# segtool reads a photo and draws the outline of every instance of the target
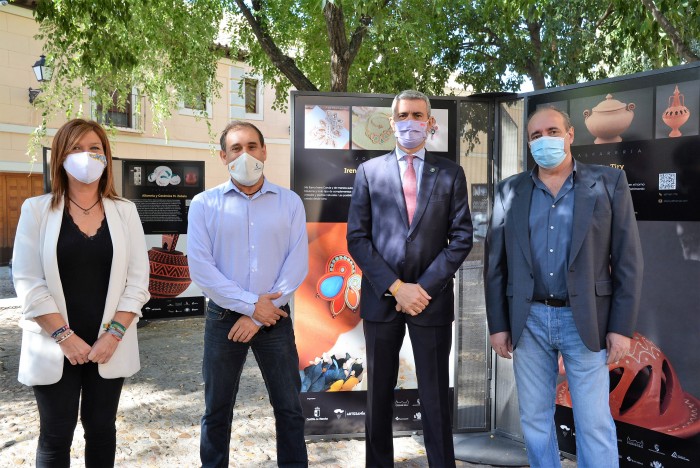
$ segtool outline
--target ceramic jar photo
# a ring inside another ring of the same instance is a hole
[[[634,117],[635,103],[626,104],[614,99],[612,95],[608,94],[604,100],[590,110],[586,109],[583,113],[586,126],[591,134],[596,137],[594,144],[616,143],[622,141],[621,134],[629,128]]]
[[[164,234],[162,237],[162,248],[153,247],[148,252],[150,268],[149,290],[152,298],[171,298],[176,297],[185,291],[190,286],[191,282],[187,257],[182,252],[175,250],[179,234]]]

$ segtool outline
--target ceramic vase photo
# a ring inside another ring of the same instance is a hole
[[[671,137],[678,137],[683,134],[678,130],[682,125],[686,123],[690,116],[690,112],[684,104],[684,95],[680,93],[677,84],[673,95],[668,97],[668,107],[664,112],[662,118],[665,124],[672,129],[668,136]]]

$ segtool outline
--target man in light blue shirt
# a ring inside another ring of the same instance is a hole
[[[247,122],[233,121],[222,131],[220,158],[231,176],[227,182],[197,195],[190,206],[188,221],[188,254],[191,277],[209,299],[206,322],[203,367],[206,410],[201,422],[200,455],[203,467],[227,467],[229,463],[229,447],[233,411],[241,373],[249,350],[252,349],[265,380],[276,419],[277,453],[278,466],[307,467],[308,461],[304,437],[304,419],[299,399],[301,383],[298,367],[298,357],[288,304],[293,293],[302,283],[308,271],[308,244],[305,212],[300,198],[294,192],[271,183],[262,175],[267,154],[263,136],[257,127]]]

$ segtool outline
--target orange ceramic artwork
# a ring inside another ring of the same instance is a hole
[[[634,117],[635,103],[626,104],[614,99],[612,95],[608,94],[604,100],[590,110],[586,109],[583,113],[585,120],[585,124],[591,134],[596,137],[594,144],[616,143],[622,141],[621,134],[629,128]]]
[[[676,85],[673,95],[668,97],[668,107],[664,112],[662,118],[665,124],[672,129],[668,136],[671,137],[678,137],[683,134],[678,129],[689,120],[690,112],[684,103],[684,95],[680,93],[678,86]]]
[[[181,252],[175,250],[179,235],[177,234],[164,234],[162,237],[162,248],[153,248],[148,251],[150,269],[149,286],[149,291],[152,298],[169,298],[176,297],[186,290],[190,286],[191,282],[187,257]]]
[[[615,420],[682,438],[690,438],[700,433],[700,400],[682,390],[678,377],[670,363],[658,346],[639,333],[634,333],[629,354],[622,361],[609,365],[611,391],[609,399],[612,416]],[[571,407],[572,403],[567,380],[557,386],[556,404]],[[560,373],[565,372],[560,359]]]
[[[354,329],[360,321],[359,307],[360,289],[359,283],[361,272],[347,252],[346,239],[347,223],[307,223],[307,230],[309,241],[309,274],[295,294],[294,305],[294,325],[301,370],[311,361],[334,347],[340,335]],[[340,278],[332,280],[320,291],[320,284],[329,277]],[[339,292],[330,297],[324,295],[332,293],[338,287],[338,281],[342,281]],[[358,350],[347,349],[353,355],[359,353],[359,349],[365,343],[358,343]]]

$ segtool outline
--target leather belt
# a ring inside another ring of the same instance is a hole
[[[208,307],[212,308],[218,312],[226,312],[241,315],[245,315],[238,312],[228,309],[226,309],[220,306],[210,299],[209,299],[208,303]],[[290,309],[288,304],[286,304],[281,306],[278,308],[290,314]]]
[[[566,307],[570,306],[569,301],[567,300],[558,299],[552,298],[548,298],[550,299],[535,299],[535,303],[536,302],[542,303],[548,306],[557,308],[562,307]]]
[[[228,309],[223,308],[210,299],[209,299],[208,303],[208,307],[218,312],[223,313],[228,313],[239,318],[244,314]],[[290,308],[288,304],[286,304],[279,307],[279,309],[283,310],[288,314],[290,314]],[[264,326],[260,329],[267,332],[277,324],[270,326]],[[276,323],[278,323],[285,318],[283,317]]]

